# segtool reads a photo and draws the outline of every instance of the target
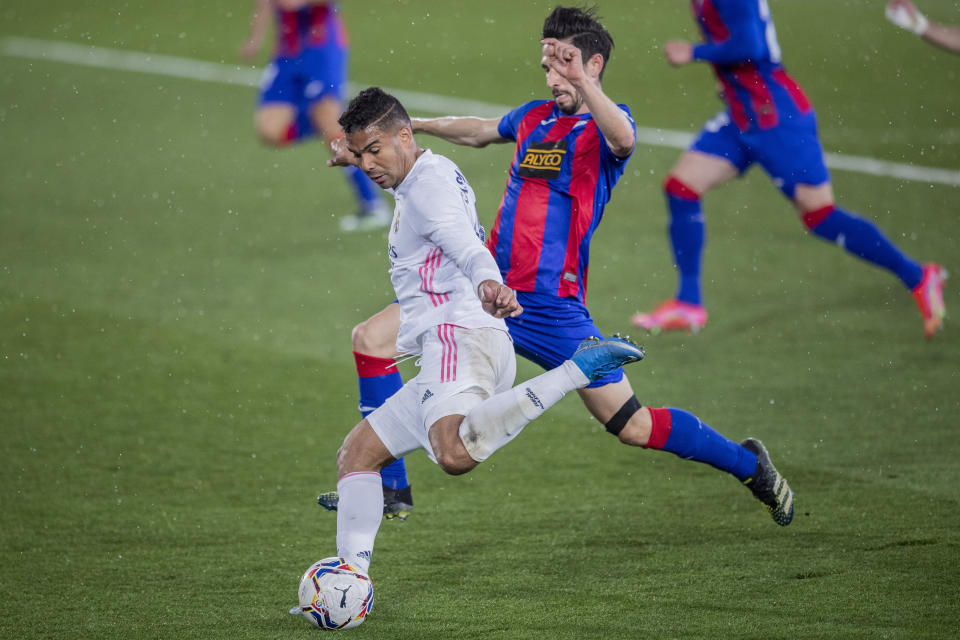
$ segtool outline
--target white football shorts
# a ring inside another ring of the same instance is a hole
[[[513,386],[516,372],[516,361],[512,341],[506,331],[492,328],[468,329],[448,324],[430,328],[422,336],[422,354],[419,359],[419,373],[381,406],[367,416],[368,422],[395,459],[421,448],[436,463],[429,439],[429,429],[438,419],[451,415],[466,415],[482,401]]]

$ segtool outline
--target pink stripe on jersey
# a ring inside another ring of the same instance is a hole
[[[441,382],[450,382],[456,380],[457,372],[458,349],[455,337],[455,325],[445,324],[438,325],[438,337],[442,343],[441,362]]]
[[[440,261],[443,254],[441,249],[435,248],[428,253],[424,262],[418,270],[421,280],[420,290],[428,294],[434,307],[439,306],[449,301],[449,295],[445,293],[436,293],[433,289],[433,281],[435,273],[440,264]]]

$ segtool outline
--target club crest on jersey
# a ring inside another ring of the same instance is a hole
[[[563,139],[556,141],[531,144],[526,150],[522,161],[519,165],[519,176],[525,178],[538,178],[550,180],[559,176],[563,159],[567,149],[567,140]]]

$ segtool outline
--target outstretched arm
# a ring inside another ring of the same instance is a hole
[[[929,42],[951,52],[960,54],[960,27],[954,26],[949,26],[936,23],[930,22],[928,28],[921,36]]]
[[[604,64],[601,54],[595,54],[584,64],[580,50],[574,45],[560,41],[554,38],[548,38],[541,41],[543,48],[542,67],[551,69],[568,81],[578,90],[611,151],[619,158],[625,158],[631,154],[635,146],[636,139],[633,126],[628,115],[603,92],[598,76]]]
[[[481,148],[491,143],[504,143],[510,141],[500,135],[498,131],[499,118],[493,119],[488,119],[473,117],[464,117],[449,116],[436,118],[411,118],[414,133],[423,133],[435,136],[455,144]]]
[[[960,53],[960,27],[946,25],[930,22],[916,7],[910,0],[889,0],[885,10],[886,17],[894,24],[902,28],[913,32],[929,42],[946,50],[956,53]]]
[[[255,57],[261,48],[264,42],[271,14],[271,9],[270,0],[254,0],[254,7],[250,25],[250,34],[248,39],[242,46],[240,50],[240,55],[245,59],[251,59]]]

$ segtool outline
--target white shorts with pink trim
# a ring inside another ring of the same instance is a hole
[[[431,460],[436,461],[429,439],[429,429],[438,419],[451,415],[467,415],[471,409],[484,400],[513,386],[516,370],[516,361],[512,342],[506,331],[490,328],[466,329],[455,325],[443,324],[426,331],[422,337],[422,354],[418,360],[419,373],[381,406],[367,416],[367,420],[391,454],[397,458],[418,449],[423,449]]]

